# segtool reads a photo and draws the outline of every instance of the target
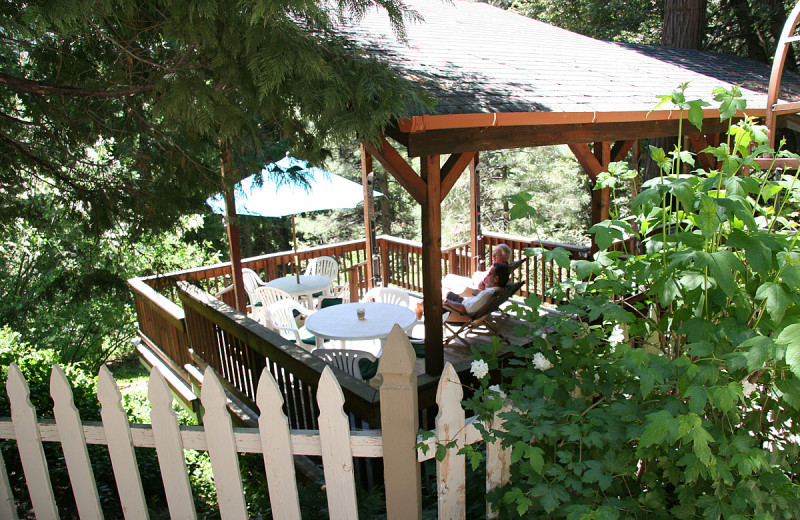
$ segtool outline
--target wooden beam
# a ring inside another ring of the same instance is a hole
[[[481,214],[480,199],[480,181],[477,168],[479,160],[478,153],[476,152],[469,166],[470,172],[470,221],[471,255],[472,259],[471,266],[473,271],[482,270],[483,250],[480,218]]]
[[[563,144],[631,140],[647,137],[655,137],[678,136],[678,120],[659,120],[633,122],[611,123],[489,127],[435,130],[431,130],[408,135],[408,153],[410,157],[418,157],[426,155],[493,150]],[[707,118],[703,123],[702,133],[726,132],[728,121],[720,122],[718,118]],[[684,129],[696,133],[696,128],[690,125],[684,125]]]
[[[401,131],[396,123],[386,127],[384,130],[384,134],[398,142],[404,147],[408,148],[408,140],[409,134]]]
[[[577,144],[570,144],[569,147],[578,161],[580,165],[591,179],[592,183],[596,182],[598,174],[604,170],[603,166],[597,158],[591,148],[585,143],[581,143]]]
[[[421,158],[421,175],[427,186],[427,195],[421,206],[422,246],[422,267],[425,325],[425,346],[426,350],[425,365],[426,373],[435,376],[440,375],[444,368],[443,343],[443,335],[441,319],[442,313],[441,260],[441,196],[440,157],[436,155]]]
[[[418,203],[423,204],[427,195],[425,182],[392,146],[384,137],[381,137],[379,148],[368,142],[363,143],[365,149],[383,165]]]
[[[441,195],[443,201],[444,199],[460,177],[465,168],[472,163],[473,159],[477,154],[477,152],[472,152],[468,153],[464,153],[452,154],[445,163],[441,171]]]
[[[709,153],[701,153],[704,149],[708,148],[710,144],[709,141],[710,136],[700,134],[688,136],[689,141],[696,153],[696,156],[701,166],[708,170],[716,169],[718,164],[716,157]]]
[[[375,246],[374,241],[375,237],[374,222],[372,214],[373,209],[370,203],[371,199],[372,186],[372,182],[368,182],[368,177],[373,171],[372,157],[362,142],[360,147],[361,151],[362,184],[364,193],[363,206],[364,219],[366,242],[365,246],[366,250],[366,269],[367,285],[368,289],[373,287],[374,275],[373,262],[374,250]]]
[[[604,189],[592,191],[592,224],[594,224],[610,218],[610,188],[604,188]],[[596,142],[594,145],[594,154],[601,167],[601,171],[607,171],[612,157],[610,142]],[[594,181],[596,183],[596,175]]]
[[[623,141],[616,141],[611,151],[611,162],[623,161],[637,140],[627,140]]]

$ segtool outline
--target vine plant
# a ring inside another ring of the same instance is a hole
[[[487,418],[509,400],[513,409],[500,413],[505,429],[482,432],[486,441],[498,439],[512,451],[511,482],[488,497],[502,517],[586,519],[648,518],[759,519],[800,518],[800,490],[797,436],[800,432],[800,250],[795,210],[800,200],[798,175],[760,169],[753,159],[764,155],[789,156],[787,152],[768,150],[765,129],[749,116],[738,89],[713,91],[723,120],[729,120],[729,141],[703,151],[716,157],[719,169],[703,170],[688,150],[650,150],[661,171],[632,202],[630,217],[611,219],[592,228],[599,250],[591,259],[569,262],[566,251],[529,250],[529,255],[543,255],[577,274],[557,290],[559,299],[570,293],[570,301],[547,313],[534,297],[514,309],[525,324],[517,333],[528,338],[525,346],[512,346],[513,360],[505,362],[500,386],[489,385],[489,376],[480,371],[480,386],[467,403],[470,408]],[[700,129],[705,101],[685,99],[685,85],[662,97],[661,103],[672,103],[690,123]],[[631,175],[625,163],[616,163],[595,188],[610,186]],[[640,248],[634,251],[613,250],[613,243],[634,236]],[[494,348],[474,353],[491,368],[499,367]],[[462,448],[474,466],[481,462],[480,448]],[[527,215],[525,198],[519,196],[514,212]]]

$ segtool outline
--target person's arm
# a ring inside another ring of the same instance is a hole
[[[443,303],[452,309],[458,312],[463,314],[467,314],[467,312],[465,306],[461,303],[450,300],[444,300],[444,302]]]

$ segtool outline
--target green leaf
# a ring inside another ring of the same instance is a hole
[[[721,222],[717,212],[719,205],[715,200],[705,195],[701,195],[699,202],[697,206],[696,223],[705,237],[712,237],[717,231]]]
[[[689,107],[688,114],[688,118],[691,124],[692,124],[699,130],[697,131],[702,131],[702,123],[704,118],[703,111],[703,106],[709,106],[709,103],[701,100],[694,100],[688,102]]]
[[[782,330],[774,342],[777,344],[786,346],[786,362],[795,376],[800,377],[800,324],[791,324]]]
[[[693,443],[693,451],[699,460],[707,466],[711,464],[712,460],[712,455],[708,443],[715,441],[709,432],[702,427],[702,425],[696,425],[692,430],[690,435]]]
[[[543,449],[536,447],[530,447],[527,454],[529,461],[531,467],[536,473],[541,474],[544,466]]]
[[[743,272],[745,268],[744,264],[732,252],[725,250],[721,250],[711,253],[711,260],[709,264],[710,270],[718,285],[728,297],[733,297],[736,290],[734,275],[735,272]]]
[[[596,243],[601,250],[605,250],[616,240],[622,240],[626,234],[630,234],[632,230],[629,223],[621,220],[606,220],[593,226],[589,229],[589,233],[594,233]]]
[[[706,405],[708,397],[708,392],[706,388],[701,386],[691,385],[684,394],[684,397],[689,397],[689,408],[690,412],[701,415]]]
[[[755,299],[759,301],[766,301],[766,311],[774,322],[780,322],[790,302],[790,296],[782,284],[771,282],[767,282],[759,286],[756,292]]]
[[[671,445],[670,437],[674,436],[677,431],[678,425],[676,420],[668,410],[663,410],[647,415],[648,422],[640,439],[639,447],[647,447],[656,444],[660,444],[666,442]]]
[[[545,260],[550,261],[554,261],[560,267],[565,269],[569,269],[571,264],[570,253],[565,249],[561,247],[557,247],[551,250],[547,250],[543,251],[542,255]]]
[[[776,381],[775,384],[776,389],[779,390],[781,398],[794,409],[800,411],[800,379],[793,377],[789,376]]]
[[[739,344],[738,348],[746,352],[747,363],[747,367],[749,371],[760,369],[764,367],[767,361],[771,360],[775,355],[775,350],[774,341],[769,337],[760,335],[748,339]]]
[[[727,245],[732,248],[743,249],[749,265],[759,274],[765,274],[772,268],[772,251],[758,237],[740,230],[732,230],[728,238]]]

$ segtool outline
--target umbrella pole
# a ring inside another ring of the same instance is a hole
[[[294,259],[296,279],[298,285],[300,284],[299,273],[299,261],[297,251],[296,229],[295,226],[295,217],[294,213],[291,217],[292,221],[292,231],[293,239],[294,255]]]

